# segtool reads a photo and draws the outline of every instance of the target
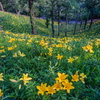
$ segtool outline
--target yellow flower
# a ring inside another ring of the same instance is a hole
[[[23,53],[20,52],[22,51],[18,51],[18,55],[20,55],[22,57],[27,56]]]
[[[20,35],[16,34],[12,34],[17,37]]]
[[[80,80],[83,82],[81,83],[85,83],[84,78],[80,78]]]
[[[94,51],[92,50],[88,50],[91,52],[89,53],[94,53]]]
[[[33,41],[31,39],[27,41],[31,43]]]
[[[54,50],[52,48],[48,48],[49,52],[52,52]]]
[[[42,46],[47,46],[49,44],[47,43],[43,40],[41,40],[39,44]]]
[[[86,75],[83,73],[82,73],[79,75],[83,78],[86,78]]]
[[[58,77],[54,80],[60,81],[58,82],[62,82],[66,80],[66,77],[69,76],[64,74],[66,73],[62,73],[58,72]]]
[[[74,58],[76,61],[79,57],[78,56],[74,56]]]
[[[80,80],[84,83],[85,83],[84,80],[85,77],[86,79],[86,75],[83,73],[81,73],[80,76]]]
[[[52,52],[49,52],[48,55],[51,56],[52,56]]]
[[[55,46],[58,47],[62,48],[64,46],[62,44],[59,44]]]
[[[94,53],[93,49],[92,51],[93,47],[91,45],[87,45],[87,46],[82,47],[84,51],[85,49],[86,53],[88,51],[92,53]]]
[[[21,51],[18,51],[19,56],[21,53]]]
[[[2,74],[4,73],[1,73],[0,76],[0,81],[4,81],[3,76]]]
[[[83,51],[84,49],[87,53],[88,50],[86,46],[85,46],[81,48],[83,48]]]
[[[47,89],[47,93],[45,94],[52,94],[52,96],[55,92],[56,94],[56,89],[55,91],[54,86],[48,86]]]
[[[65,43],[68,43],[70,41],[66,40]]]
[[[39,41],[36,41],[34,42],[39,43]]]
[[[1,51],[0,49],[0,53],[5,52],[5,50],[3,48]]]
[[[17,45],[14,45],[13,47],[14,49],[17,48]]]
[[[10,43],[16,40],[15,38],[11,38],[9,41]]]
[[[56,57],[58,58],[56,59],[62,59],[63,57],[63,55],[59,55],[59,53]]]
[[[8,47],[8,51],[9,49],[10,51],[14,49],[13,47]]]
[[[70,93],[70,90],[75,88],[76,87],[72,86],[72,83],[68,81],[61,83],[65,86],[62,88],[68,92],[66,93]]]
[[[1,46],[0,48],[4,48],[4,46]]]
[[[0,97],[2,97],[3,93],[1,89],[0,90]]]
[[[60,82],[56,81],[56,83],[52,86],[54,86],[54,90],[55,89],[58,91],[62,89],[62,84]]]
[[[87,45],[87,49],[90,50],[94,48],[90,45]]]
[[[40,57],[41,56],[44,54],[40,53]]]
[[[77,72],[73,75],[72,76],[72,81],[77,81],[75,82],[79,81],[79,78],[78,71],[75,71]]]
[[[69,64],[70,63],[72,63],[75,59],[71,57],[68,59]]]
[[[15,53],[14,52],[13,57],[17,57],[17,53]]]
[[[99,46],[97,45],[100,45],[100,41],[96,41],[95,44],[95,45]]]
[[[28,84],[29,80],[32,80],[32,78],[28,77],[28,72],[27,74],[23,74],[23,77],[19,79],[22,80],[24,83],[25,86],[27,82]]]
[[[72,50],[72,49],[69,45],[67,48],[68,50]]]
[[[22,56],[21,57],[27,56],[23,53],[22,53],[18,55]]]
[[[42,82],[41,85],[42,86],[36,86],[36,87],[39,91],[38,92],[38,96],[40,94],[44,95],[44,92],[47,91],[47,86],[46,88],[47,83],[43,84]]]
[[[10,32],[6,31],[6,34],[12,34]]]
[[[18,41],[24,41],[24,39],[18,39]]]
[[[74,38],[75,41],[81,41],[78,39]]]
[[[50,45],[53,47],[54,47],[57,45],[55,44]]]

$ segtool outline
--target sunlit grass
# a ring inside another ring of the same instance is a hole
[[[28,16],[18,16],[18,15],[5,12],[1,12],[0,10],[0,26],[2,26],[3,30],[8,31],[15,33],[22,33],[31,34],[31,29],[30,20]],[[52,35],[51,29],[51,25],[49,25],[49,28],[46,28],[45,21],[44,19],[36,18],[36,26],[37,34],[47,36],[52,36],[51,33]],[[89,36],[90,34],[93,34],[98,35],[100,32],[100,27],[99,29],[100,25],[99,22],[95,22],[90,31],[86,30],[88,31],[80,30],[82,31],[79,31],[79,25],[80,27],[79,23],[77,26],[77,30],[76,34],[80,35],[81,34],[83,34],[82,32],[84,31],[84,34],[86,34]],[[69,23],[68,28],[67,36],[71,36],[72,35],[74,31],[74,26],[76,25],[72,24],[70,24]],[[60,35],[62,37],[64,37],[66,29],[66,24],[64,23],[61,24]],[[55,28],[55,37],[56,37],[58,33],[57,32],[58,28],[57,27],[57,23],[56,21],[54,26]],[[96,31],[95,29],[96,27]],[[88,34],[87,33],[89,33],[89,35]]]

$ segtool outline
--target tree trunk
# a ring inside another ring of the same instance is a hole
[[[67,11],[65,15],[66,17],[66,26],[65,37],[67,36],[68,28],[68,18]]]
[[[60,34],[60,7],[58,5],[58,37]]]
[[[86,29],[87,23],[89,18],[89,14],[88,13],[86,19],[85,17],[84,29],[85,31]]]
[[[81,22],[80,21],[79,31],[81,31],[83,22],[82,14],[82,12],[80,17],[82,18],[80,18]]]
[[[46,28],[48,28],[50,23],[50,20],[48,16],[46,16],[46,21],[45,25],[46,23]]]
[[[2,3],[0,1],[0,7],[2,11],[4,11]]]
[[[93,22],[93,10],[91,10],[90,13],[91,23],[90,21],[89,30],[90,30],[92,26]]]
[[[51,22],[52,30],[52,37],[54,37],[55,30],[54,29],[54,8],[53,4],[52,4],[51,17],[52,24]]]
[[[83,22],[82,23],[82,19],[80,23],[79,31],[81,31]]]
[[[76,31],[78,19],[79,14],[76,15],[76,20],[74,30],[73,36],[74,35],[76,34]]]
[[[20,9],[17,13],[18,16],[20,16],[21,11]]]
[[[87,24],[87,18],[85,20],[84,29],[85,31]]]
[[[34,0],[29,0],[29,8],[30,20],[32,32],[32,34],[35,34],[33,35],[38,34],[36,32],[35,19],[34,15],[33,4]]]

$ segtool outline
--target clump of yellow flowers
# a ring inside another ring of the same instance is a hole
[[[28,82],[29,83],[30,80],[32,80],[32,78],[28,76],[28,73],[25,74],[24,72],[22,78],[21,77],[18,81],[13,79],[10,79],[11,82],[18,83],[20,80],[24,82],[23,83],[25,86]],[[0,81],[4,81],[3,77],[3,73],[0,73]],[[2,97],[3,93],[1,88],[0,91],[0,97]],[[19,84],[19,89],[21,89],[21,84]]]
[[[51,95],[55,93],[56,93],[56,91],[62,90],[66,90],[68,94],[69,92],[70,94],[71,89],[72,89],[76,88],[73,86],[73,82],[83,81],[82,82],[82,83],[86,83],[84,82],[84,78],[86,78],[86,75],[84,73],[80,73],[80,75],[77,70],[74,75],[71,75],[71,80],[67,79],[69,75],[66,75],[68,74],[58,72],[58,77],[54,79],[57,81],[51,86],[49,86],[51,85],[47,86],[47,83],[41,83],[41,85],[40,86],[36,86],[36,87],[39,91],[38,90],[38,95],[41,94],[42,95],[47,94],[45,95],[51,94]]]
[[[90,44],[87,45],[81,48],[83,48],[83,50],[85,50],[87,52],[94,53],[92,45],[88,45]]]
[[[19,79],[19,81],[22,80],[25,86],[28,82],[29,84],[30,79],[31,80],[33,79],[30,77],[28,77],[28,73],[25,74],[24,72],[22,78]],[[10,79],[11,83],[12,82],[16,83],[19,82],[13,79]]]
[[[13,54],[13,57],[17,57],[20,56],[22,57],[27,56],[25,54],[20,51],[16,52]]]

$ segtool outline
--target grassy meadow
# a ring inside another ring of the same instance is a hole
[[[100,100],[100,21],[95,22],[93,25],[92,29],[90,31],[80,32],[73,36],[71,32],[68,33],[68,37],[64,37],[62,32],[60,37],[52,38],[51,35],[51,30],[50,25],[48,29],[47,29],[45,25],[45,20],[41,19],[36,19],[36,22],[38,35],[31,35],[29,18],[25,16],[20,16],[0,11],[0,26],[2,26],[2,28],[0,32],[0,100]],[[55,23],[55,28],[57,25],[57,23]]]

